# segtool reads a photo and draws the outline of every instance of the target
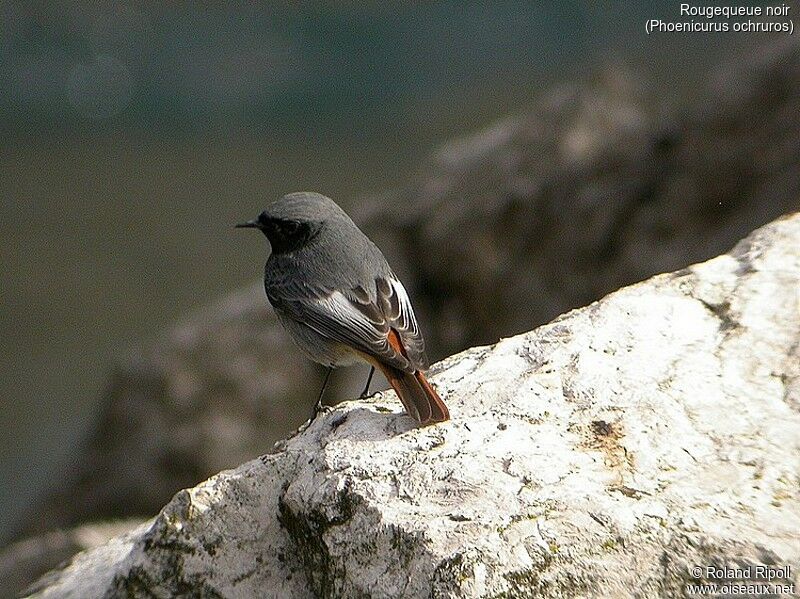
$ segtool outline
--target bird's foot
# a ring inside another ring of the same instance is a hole
[[[319,400],[315,405],[312,413],[308,421],[310,425],[310,423],[314,421],[319,414],[327,413],[333,409],[331,406],[323,405]]]

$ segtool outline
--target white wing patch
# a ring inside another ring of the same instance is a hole
[[[389,281],[392,287],[394,293],[397,297],[399,306],[399,314],[391,316],[395,319],[399,321],[402,330],[407,331],[415,336],[419,334],[417,323],[409,297],[402,283],[397,278],[390,278]]]
[[[335,316],[336,320],[340,324],[371,344],[382,337],[380,328],[384,325],[385,321],[374,321],[366,317],[364,313],[357,309],[353,302],[342,293],[338,291],[333,291],[330,296],[316,300],[321,309]]]

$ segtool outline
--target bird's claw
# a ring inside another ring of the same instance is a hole
[[[310,425],[310,423],[314,421],[319,414],[323,414],[331,411],[334,408],[331,406],[324,405],[319,401],[314,407],[313,411],[308,421]]]

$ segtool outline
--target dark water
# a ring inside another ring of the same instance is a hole
[[[350,207],[357,199],[408,180],[436,144],[522,109],[553,83],[582,77],[605,65],[623,62],[664,89],[691,91],[708,65],[743,43],[733,37],[676,36],[656,38],[644,36],[644,16],[664,9],[662,2],[570,2],[549,6],[519,2],[465,8],[461,3],[401,3],[392,7],[321,4],[306,12],[279,3],[267,11],[244,4],[226,10],[115,4],[100,8],[0,2],[0,276],[0,537],[35,494],[56,479],[92,418],[109,367],[136,343],[145,343],[185,312],[259,276],[263,243],[229,228],[284,192],[305,189],[322,191]]]

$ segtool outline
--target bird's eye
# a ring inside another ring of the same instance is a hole
[[[300,223],[293,221],[286,221],[282,223],[282,228],[285,234],[292,235],[296,234],[300,227]]]

